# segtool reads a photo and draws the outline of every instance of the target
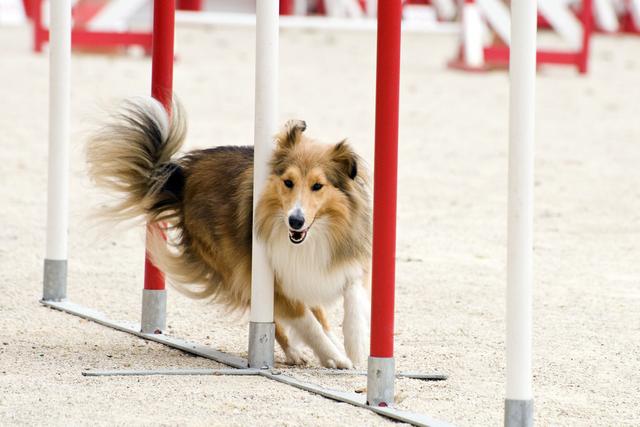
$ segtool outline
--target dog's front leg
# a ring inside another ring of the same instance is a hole
[[[370,315],[370,303],[367,291],[363,286],[362,279],[358,278],[349,282],[344,290],[344,307],[343,330],[345,349],[348,356],[355,366],[363,366],[366,360],[368,354]]]
[[[322,365],[328,368],[351,369],[352,365],[351,361],[339,350],[325,333],[321,325],[309,308],[305,307],[304,311],[301,316],[291,319],[291,326],[296,329],[297,333],[319,358]]]
[[[282,349],[285,354],[285,364],[290,365],[307,365],[307,360],[303,351],[295,346],[291,345],[291,344],[287,335],[282,321],[276,320],[275,325],[275,336],[276,340]]]

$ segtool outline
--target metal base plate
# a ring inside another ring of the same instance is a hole
[[[89,320],[105,326],[196,355],[210,359],[234,368],[239,368],[232,375],[257,375],[341,402],[370,410],[385,417],[419,426],[446,427],[452,425],[426,415],[388,407],[368,406],[364,396],[353,392],[346,392],[330,389],[311,383],[299,380],[275,370],[248,369],[248,363],[246,359],[215,350],[209,347],[162,334],[147,334],[140,332],[140,324],[111,320],[102,313],[68,301],[55,302],[42,300],[41,303],[46,306]],[[223,370],[217,370],[219,375],[224,375]],[[207,375],[217,375],[210,371]],[[151,373],[150,375],[158,375],[163,373]],[[86,372],[82,375],[91,375]],[[172,375],[181,374],[176,372]],[[129,373],[133,375],[138,373]]]
[[[267,323],[255,322],[250,322],[248,360],[249,366],[253,368],[268,368],[273,367],[274,361],[275,324],[272,322]]]
[[[43,299],[47,301],[61,301],[66,298],[67,280],[67,260],[56,260],[44,259],[44,266],[43,289]]]
[[[145,376],[180,375],[184,376],[213,375],[257,375],[262,369],[253,368],[239,369],[221,369],[199,368],[181,368],[177,369],[159,369],[137,370],[100,370],[94,371],[90,370],[81,372],[85,376]],[[323,369],[316,369],[310,368],[303,371],[308,374],[336,376],[367,376],[367,371],[349,370]],[[412,372],[401,372],[396,374],[396,378],[402,378],[417,379],[427,381],[441,381],[447,378],[444,374],[424,374]],[[278,369],[271,369],[271,373],[276,375],[281,373]]]
[[[93,321],[101,325],[134,335],[144,339],[162,344],[199,356],[204,357],[235,368],[247,368],[248,366],[246,359],[215,350],[208,346],[190,342],[163,334],[145,334],[140,331],[140,324],[131,322],[112,320],[102,313],[92,309],[67,301],[56,302],[52,301],[40,301],[43,305],[89,320]]]
[[[147,334],[160,334],[164,332],[166,327],[166,303],[167,299],[166,294],[166,290],[157,290],[143,289],[142,299],[141,332]]]
[[[505,399],[505,410],[504,427],[533,427],[533,400],[525,400]]]
[[[388,407],[394,404],[395,382],[395,362],[394,358],[383,358],[370,356],[368,360],[367,391],[367,401],[369,405],[379,407]]]

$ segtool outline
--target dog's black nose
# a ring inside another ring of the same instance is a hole
[[[300,230],[303,226],[305,222],[304,216],[300,215],[292,214],[294,215],[289,216],[288,222],[289,222],[290,227],[294,230]]]

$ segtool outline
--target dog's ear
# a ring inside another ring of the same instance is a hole
[[[282,130],[276,135],[276,139],[277,145],[279,149],[285,149],[293,147],[299,140],[301,134],[305,131],[307,126],[305,121],[299,120],[288,120],[285,124]]]
[[[334,146],[331,154],[334,162],[336,163],[340,171],[351,179],[355,179],[358,174],[358,157],[357,155],[346,141],[345,139]]]

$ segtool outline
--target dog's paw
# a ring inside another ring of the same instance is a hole
[[[352,363],[353,368],[356,369],[366,368],[367,364],[367,358],[358,356],[359,357],[350,357],[350,359]]]
[[[293,347],[289,347],[285,354],[286,357],[285,364],[292,366],[302,366],[307,364],[308,362],[307,356],[305,355],[303,351]]]
[[[332,369],[352,369],[353,365],[351,361],[346,357],[340,356],[340,357],[324,359],[321,362],[324,367]]]

